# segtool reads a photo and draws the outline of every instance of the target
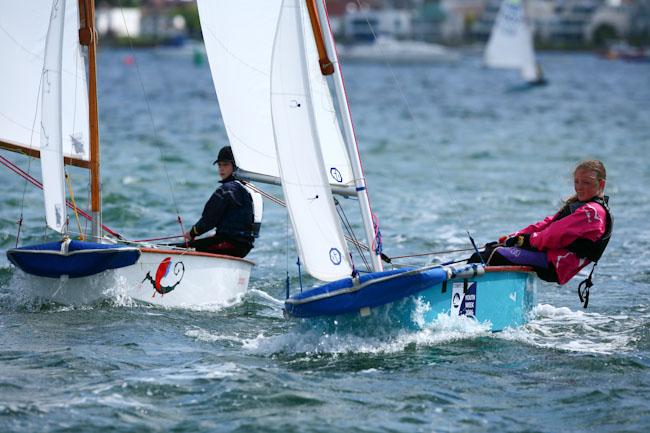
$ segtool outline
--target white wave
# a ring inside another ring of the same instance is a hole
[[[59,304],[54,307],[57,312],[59,308],[82,309],[91,309],[99,305],[127,308],[143,308],[178,309],[206,312],[218,312],[240,304],[244,301],[246,293],[239,294],[232,298],[218,303],[198,305],[192,304],[186,304],[175,306],[164,306],[151,303],[131,297],[132,288],[125,277],[112,273],[103,273],[81,279],[57,278],[46,278],[29,275],[19,270],[15,270],[7,286],[0,295],[0,305],[13,309],[24,307],[37,310],[44,306]]]
[[[626,352],[633,350],[635,341],[634,332],[639,320],[623,314],[609,316],[597,313],[578,310],[574,311],[566,307],[556,307],[546,304],[539,304],[531,310],[531,320],[525,325],[519,328],[505,330],[494,337],[517,341],[534,346],[576,352],[607,354]]]
[[[221,379],[238,376],[242,373],[242,369],[236,364],[232,362],[225,362],[220,364],[218,363],[208,365],[204,364],[193,365],[183,369],[171,368],[158,369],[151,371],[152,375],[146,376],[139,376],[129,379],[129,382],[134,382],[160,384],[184,384],[199,379]]]
[[[249,296],[254,296],[266,301],[269,301],[270,304],[274,306],[279,306],[281,309],[284,305],[284,301],[277,299],[265,292],[261,290],[255,289],[251,289],[247,292]]]
[[[477,322],[471,318],[461,317],[451,317],[447,314],[440,314],[434,322],[422,329],[410,329],[402,327],[396,329],[378,328],[374,326],[375,322],[367,322],[363,329],[344,326],[336,330],[338,324],[334,322],[335,330],[323,331],[322,321],[314,320],[312,327],[304,327],[310,321],[302,321],[296,327],[286,334],[269,336],[262,333],[255,337],[243,340],[243,348],[259,355],[267,356],[279,353],[304,354],[337,354],[360,353],[372,354],[401,352],[413,346],[418,347],[434,346],[460,340],[470,339],[489,334],[490,324]]]
[[[198,341],[207,342],[225,341],[228,342],[235,343],[238,345],[244,345],[246,340],[242,338],[237,336],[227,335],[216,333],[211,332],[202,328],[196,328],[187,330],[184,335],[193,338]]]

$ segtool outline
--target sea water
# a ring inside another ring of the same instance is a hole
[[[646,432],[650,430],[650,252],[650,174],[647,154],[650,146],[650,65],[605,61],[587,53],[547,53],[539,56],[551,84],[527,90],[516,73],[481,69],[479,56],[468,52],[458,64],[417,66],[343,65],[374,212],[378,215],[386,255],[395,256],[419,252],[468,248],[468,230],[480,245],[553,213],[572,190],[571,167],[582,158],[602,158],[608,169],[607,189],[616,225],[610,246],[596,269],[589,307],[583,310],[575,290],[586,271],[564,286],[541,283],[528,325],[494,334],[482,323],[444,317],[418,329],[405,329],[378,314],[346,323],[285,321],[282,311],[287,271],[294,291],[300,287],[293,244],[287,237],[286,211],[268,202],[261,235],[249,257],[256,262],[248,294],[227,304],[197,309],[163,309],[133,301],[117,286],[106,301],[86,306],[63,306],[23,296],[21,276],[0,256],[0,432],[140,431],[213,432]],[[102,150],[104,222],[131,239],[179,234],[176,215],[181,214],[186,229],[196,220],[217,183],[212,160],[227,139],[207,65],[197,68],[183,51],[136,50],[135,63],[122,61],[132,52],[103,49],[99,55],[99,97]],[[21,245],[44,239],[41,194],[4,169],[0,174],[0,248],[13,248],[22,209]],[[79,203],[87,202],[87,176],[82,169],[70,168]],[[432,257],[404,259],[400,263],[421,264],[464,257],[464,253],[450,253]],[[39,161],[2,153],[38,177]],[[343,199],[346,213],[353,216],[357,202]],[[315,283],[303,275],[304,288]]]

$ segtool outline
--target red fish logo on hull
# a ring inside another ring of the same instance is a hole
[[[157,269],[155,275],[155,279],[151,277],[151,273],[148,271],[142,282],[149,280],[155,290],[154,294],[154,298],[156,293],[163,295],[172,291],[180,284],[185,271],[183,262],[176,262],[172,267],[172,262],[171,257],[167,257],[162,260]],[[163,285],[162,282],[169,274],[173,267],[173,275],[176,276],[176,283],[169,285]]]
[[[171,257],[166,257],[160,264],[156,272],[154,287],[158,292],[160,289],[160,282],[169,272],[170,267],[171,263]]]

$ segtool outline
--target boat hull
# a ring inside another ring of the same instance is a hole
[[[371,316],[376,311],[383,317],[389,310],[391,319],[402,326],[413,328],[430,326],[443,316],[454,317],[464,316],[489,325],[492,331],[500,331],[506,328],[520,326],[526,322],[534,302],[536,289],[536,277],[530,268],[518,266],[498,266],[481,268],[481,272],[462,272],[457,275],[451,270],[440,268],[429,269],[414,276],[411,271],[402,271],[404,276],[393,273],[386,282],[386,272],[375,277],[377,284],[368,283],[355,286],[338,281],[338,286],[332,283],[291,297],[285,303],[285,312],[287,316],[301,318],[330,317],[338,321],[346,317]]]
[[[520,326],[526,323],[530,311],[534,305],[537,280],[535,274],[520,267],[507,267],[487,267],[485,274],[477,277],[465,279],[454,279],[436,285],[419,293],[420,300],[425,306],[422,318],[425,326],[434,323],[441,314],[449,314],[452,318],[461,316],[470,317],[481,323],[489,323],[491,331],[500,331],[506,328]]]
[[[138,248],[121,245],[110,245],[72,240],[46,243],[11,249],[7,251],[7,257],[14,265],[29,274],[41,277],[58,278],[62,277],[71,278],[79,278],[94,275],[110,269],[122,268],[134,264],[141,254]]]
[[[19,280],[16,284],[25,296],[68,305],[81,305],[119,297],[124,297],[162,306],[175,307],[200,307],[226,304],[244,294],[247,290],[251,271],[254,263],[248,260],[227,256],[183,250],[169,250],[153,248],[138,248],[139,257],[135,263],[116,269],[111,269],[84,277],[70,278],[65,275],[55,278],[32,275],[20,271]]]

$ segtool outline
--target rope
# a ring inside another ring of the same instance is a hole
[[[71,202],[73,206],[73,211],[79,232],[80,233],[79,240],[84,240],[85,238],[82,231],[78,213],[77,210],[77,206],[75,201],[73,187],[70,178],[69,174],[65,171],[65,177],[68,187],[70,194]]]
[[[423,139],[424,135],[423,130],[414,113],[397,78],[396,74],[381,45],[378,45],[385,63],[389,70],[392,79],[407,110],[411,121],[415,126],[416,132],[416,136],[422,144],[425,144]],[[430,157],[433,162],[433,166],[437,173],[438,179],[444,179],[436,159],[432,153],[429,146],[423,146],[428,152]],[[446,184],[443,182],[443,188],[449,199],[456,209],[460,204],[454,198]],[[469,236],[468,226],[461,213],[456,212],[455,216]],[[377,40],[377,35],[366,13],[365,19],[375,41]],[[360,10],[369,9],[363,7],[360,0],[355,0]]]
[[[182,237],[184,236],[174,235],[172,236],[168,236],[155,238],[143,239],[130,241],[136,243],[151,242],[155,241],[173,239]]]
[[[473,247],[471,248],[467,248],[417,253],[395,256],[388,256],[381,252],[381,259],[388,263],[392,263],[392,260],[398,259],[419,257],[439,255],[461,252],[475,251]],[[263,190],[248,181],[240,180],[244,184],[270,201],[282,207],[286,207],[286,204],[282,200]],[[346,235],[345,237],[348,242],[364,251],[369,251],[368,246]],[[287,227],[287,239],[288,237],[288,225]]]
[[[286,295],[286,299],[288,299],[290,295],[290,287],[289,264],[289,217],[287,212],[286,217],[286,232],[285,236],[286,244],[286,278],[285,287]]]
[[[31,148],[33,143],[34,128],[38,114],[40,103],[44,66],[41,72],[41,79],[39,80],[39,84],[37,94],[37,98],[34,115],[31,128],[30,139],[29,147]],[[23,189],[21,200],[21,205],[20,214],[19,218],[17,222],[18,225],[16,237],[16,242],[15,246],[18,247],[22,225],[24,220],[23,218],[24,212],[24,205],[27,186],[27,177]],[[28,160],[27,173],[28,177],[31,169],[31,164],[33,159],[34,158],[28,155]],[[2,158],[9,162],[9,161],[2,157]]]
[[[593,285],[592,276],[596,266],[597,262],[596,261],[593,265],[589,275],[586,279],[579,283],[577,291],[578,291],[579,298],[585,309],[587,308],[589,300],[590,289]]]
[[[12,162],[1,155],[0,156],[0,163],[15,173],[22,177],[28,182],[42,190],[43,188],[42,183],[16,165]],[[122,240],[124,239],[120,234],[106,226],[102,224],[102,229],[113,236],[117,238]],[[89,221],[93,221],[93,217],[81,209],[78,209],[79,214]],[[72,203],[68,200],[66,200],[66,204],[69,208],[73,209]],[[22,211],[21,213],[21,221],[22,219]]]
[[[245,180],[237,179],[241,182],[254,191],[258,193],[270,201],[282,207],[286,207],[286,203],[282,200],[276,197],[271,194],[266,192],[253,184]],[[361,249],[365,251],[369,251],[369,247],[359,241],[354,239],[346,234],[345,238],[348,242]]]
[[[381,257],[383,253],[383,248],[382,237],[381,233],[379,229],[379,220],[377,216],[373,212],[372,217],[374,234],[373,245],[373,249],[375,252],[375,254]]]
[[[160,145],[158,131],[154,119],[150,103],[144,84],[138,63],[135,57],[135,52],[131,36],[127,24],[121,0],[118,0],[118,2],[124,26],[129,42],[130,50],[133,57],[139,83],[143,93],[143,97],[145,101],[153,132],[156,145],[160,155],[160,160],[169,186],[173,204],[177,215],[177,220],[184,236],[184,231],[182,221],[176,199],[172,182],[164,160],[164,156]]]
[[[382,259],[388,259],[388,263],[390,263],[390,260],[406,258],[421,257],[426,256],[439,255],[451,253],[462,252],[474,251],[474,248],[467,248],[463,249],[456,249],[452,250],[434,251],[421,253],[417,253],[397,256],[393,256],[389,257],[385,255],[383,255]]]
[[[360,244],[344,211],[338,200],[335,199],[335,207],[344,227],[348,234],[349,235],[345,237],[352,239],[352,243],[357,249],[358,254],[360,255],[365,266],[367,271],[370,271],[371,267],[368,261],[365,256],[361,250],[358,246]]]

